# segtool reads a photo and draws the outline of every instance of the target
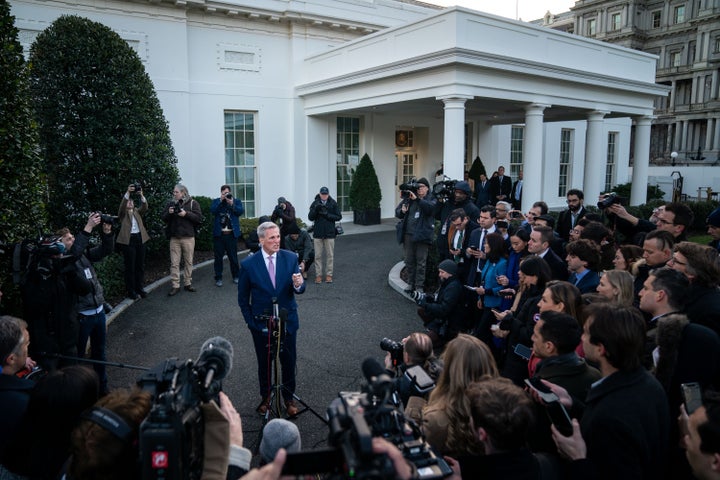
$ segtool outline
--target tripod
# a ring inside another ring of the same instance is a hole
[[[282,406],[283,392],[287,394],[291,395],[292,399],[299,403],[303,408],[290,418],[295,418],[307,411],[309,411],[322,421],[327,424],[326,420],[314,410],[295,393],[290,391],[284,384],[280,382],[280,356],[284,346],[284,341],[287,334],[286,329],[287,311],[283,309],[279,311],[277,302],[273,301],[273,315],[266,318],[268,334],[267,353],[267,361],[269,366],[272,362],[273,382],[269,390],[269,407],[264,415],[263,426],[269,421],[271,414],[278,418],[282,417]]]

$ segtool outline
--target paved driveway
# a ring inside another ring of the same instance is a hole
[[[342,236],[336,241],[335,280],[333,284],[308,284],[306,293],[298,296],[300,323],[298,342],[297,395],[323,416],[327,407],[340,391],[358,391],[362,379],[361,364],[368,355],[382,361],[384,354],[378,346],[383,336],[398,340],[422,326],[415,312],[416,306],[388,286],[388,272],[401,258],[401,250],[395,241],[395,232],[386,231]],[[242,417],[246,446],[253,448],[262,420],[254,411],[259,401],[255,358],[251,337],[242,318],[237,302],[237,290],[229,279],[229,269],[226,262],[225,287],[214,287],[212,264],[195,270],[193,281],[198,293],[181,292],[172,298],[166,296],[169,285],[163,285],[151,292],[148,297],[131,305],[109,326],[108,345],[108,360],[134,365],[153,366],[170,357],[196,359],[203,341],[214,336],[224,336],[234,345],[233,369],[223,383],[223,389],[230,397]],[[304,412],[296,421],[302,435],[303,449],[326,446],[327,427],[310,412]],[[114,368],[108,370],[111,387],[129,386],[138,375],[137,371]]]

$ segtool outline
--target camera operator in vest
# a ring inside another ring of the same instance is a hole
[[[67,227],[57,232],[69,253],[75,257],[75,268],[77,273],[87,279],[92,285],[91,292],[78,296],[77,309],[79,322],[78,355],[83,358],[85,352],[88,339],[90,339],[91,351],[91,359],[96,360],[106,361],[106,317],[104,309],[105,300],[103,288],[92,265],[114,252],[114,237],[112,231],[112,225],[104,220],[112,220],[96,212],[91,214],[85,227],[75,238]],[[98,375],[100,382],[100,389],[101,395],[107,393],[107,377],[105,365],[94,363],[93,367]],[[88,249],[91,231],[102,222],[101,244]]]
[[[440,362],[433,354],[432,340],[426,333],[416,332],[403,339],[401,343],[384,338],[381,344],[381,348],[388,351],[385,358],[385,366],[390,375],[394,376],[395,389],[404,408],[407,404],[408,400],[411,396],[417,396],[425,398],[434,387],[441,368]]]

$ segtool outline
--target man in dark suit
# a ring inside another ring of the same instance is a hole
[[[550,227],[544,226],[537,226],[532,230],[528,244],[528,251],[532,254],[536,254],[545,260],[548,264],[552,273],[552,279],[566,281],[568,277],[568,273],[567,266],[564,261],[553,252],[550,248],[551,243],[554,237],[553,231]]]
[[[272,222],[266,222],[258,226],[257,233],[262,248],[242,262],[238,286],[238,302],[244,318],[252,334],[258,365],[258,376],[262,401],[256,410],[263,416],[270,406],[270,395],[272,386],[269,381],[268,357],[274,353],[269,351],[268,342],[273,332],[269,331],[267,317],[273,314],[274,301],[278,304],[280,320],[284,318],[287,311],[284,328],[281,337],[282,347],[279,357],[282,368],[282,393],[289,418],[296,415],[298,410],[293,397],[295,390],[296,338],[299,322],[296,303],[294,295],[304,293],[305,285],[300,271],[295,253],[280,249],[280,232],[278,226]]]
[[[585,216],[587,212],[583,205],[584,201],[584,193],[580,190],[576,189],[572,189],[567,192],[566,198],[568,209],[561,212],[558,217],[557,226],[556,230],[560,237],[566,242],[569,240],[570,231],[574,228],[578,221]]]
[[[513,185],[511,194],[510,199],[513,209],[520,210],[522,209],[521,203],[522,203],[523,174],[522,169],[518,173],[518,178]]]
[[[490,201],[493,206],[498,201],[507,201],[510,197],[512,189],[512,182],[510,177],[504,175],[505,171],[504,167],[500,166],[498,169],[498,176],[490,179]]]
[[[475,183],[475,192],[476,198],[475,202],[476,206],[480,209],[484,206],[491,204],[490,197],[490,183],[486,175],[482,173],[479,181]]]

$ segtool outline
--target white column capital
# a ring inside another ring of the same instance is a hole
[[[457,95],[450,95],[440,96],[436,97],[436,99],[444,102],[446,108],[450,106],[464,105],[467,100],[471,100],[475,97],[471,95],[455,94]]]
[[[656,117],[652,115],[645,115],[643,116],[639,116],[633,117],[633,120],[636,125],[640,126],[644,126],[651,125],[652,122]]]
[[[528,104],[524,106],[527,115],[541,115],[545,109],[549,108],[553,105],[537,103],[531,103],[533,104]]]
[[[605,110],[594,110],[587,113],[587,121],[596,121],[603,120],[605,116],[606,116],[612,112]]]

